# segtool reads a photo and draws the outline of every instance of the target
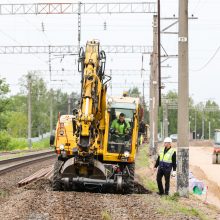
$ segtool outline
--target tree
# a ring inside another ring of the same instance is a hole
[[[28,74],[22,77],[20,81],[21,88],[20,90],[22,95],[26,97],[25,104],[26,108],[25,111],[27,115],[28,109],[27,101],[28,97],[28,93],[29,89],[28,87],[30,84],[31,98],[31,103],[32,109],[31,113],[32,119],[32,136],[39,136],[44,133],[48,131],[49,131],[49,94],[45,81],[41,78],[39,77],[37,72],[29,72]]]
[[[140,97],[141,99],[141,95],[139,94],[141,94],[139,90],[138,91],[138,87],[132,87],[134,88],[130,88],[128,91],[128,96],[132,97],[136,97],[136,98]]]
[[[15,112],[13,111],[9,113],[9,121],[7,125],[7,129],[9,134],[13,137],[17,138],[22,137],[27,137],[27,114],[26,114],[23,112]]]
[[[41,78],[37,74],[37,72],[32,72],[22,78],[21,89],[21,93],[25,98],[25,111],[27,115],[27,104],[28,84],[28,80],[32,80],[30,81],[31,87],[31,91],[32,113],[32,136],[39,136],[44,133],[50,131],[50,118],[51,104],[52,106],[53,113],[52,124],[54,129],[57,121],[57,117],[59,112],[62,114],[67,114],[68,104],[68,94],[61,91],[61,89],[55,90],[48,90],[46,82]],[[77,99],[78,100],[79,95],[73,92],[70,96],[74,105]],[[28,78],[29,75],[29,79]]]
[[[177,109],[173,108],[174,109],[170,108],[170,110],[168,107],[168,123],[169,121],[168,129],[169,127],[168,131],[169,135],[172,134],[176,134],[177,132]],[[170,91],[164,96],[162,97],[168,101],[168,105],[172,106],[171,105],[172,102],[175,106],[177,103],[178,96],[177,93],[174,91]],[[162,113],[161,112],[160,116],[161,118],[162,117]],[[160,117],[160,121],[162,121],[162,120]]]
[[[9,102],[9,98],[7,97],[7,93],[8,94],[10,90],[9,91],[9,86],[6,82],[4,78],[0,78],[0,121],[1,121],[0,125],[0,129],[6,129],[7,120],[7,116],[5,115],[5,111],[7,110]]]

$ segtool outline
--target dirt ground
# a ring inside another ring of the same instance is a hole
[[[176,200],[172,197],[159,197],[156,193],[146,189],[140,184],[140,177],[151,177],[155,180],[151,169],[146,166],[140,167],[136,169],[137,176],[135,185],[136,189],[136,193],[131,195],[111,194],[94,193],[86,192],[54,192],[51,188],[51,184],[49,180],[40,180],[20,188],[16,187],[19,180],[28,176],[39,169],[53,163],[51,160],[44,163],[34,165],[0,176],[0,220],[11,220],[15,219],[20,220],[55,220],[53,219],[62,220],[77,219],[88,220],[134,220],[153,219],[164,220],[173,219],[177,220],[192,219],[213,219],[220,220],[220,212],[214,208],[210,208],[203,204],[193,197],[189,199],[180,199]],[[195,210],[203,211],[203,216]]]
[[[212,204],[214,204],[220,208],[220,174],[219,176],[220,170],[220,164],[212,164],[212,156],[213,148],[208,146],[201,147],[199,146],[192,146],[194,147],[190,147],[189,152],[190,170],[196,178],[203,181],[208,187],[208,196],[207,201]]]
[[[219,176],[220,168],[220,164],[212,164],[212,159],[213,145],[214,147],[213,141],[207,140],[202,141],[200,140],[192,141],[190,141],[189,156],[190,170],[193,174],[193,176],[202,181],[207,186],[208,186],[207,196],[207,200],[206,200],[205,195],[197,196],[199,200],[203,201],[207,201],[208,204],[211,204],[217,206],[220,210],[220,174]],[[173,192],[174,191],[175,191],[176,186],[176,182],[171,179]],[[172,146],[176,147],[177,143],[175,142]]]
[[[149,191],[140,190],[141,193],[129,195],[113,194],[107,194],[83,192],[52,192],[50,180],[39,180],[21,188],[13,187],[8,193],[5,197],[0,199],[0,219],[4,220],[21,219],[33,220],[37,219],[44,220],[56,219],[59,220],[80,219],[97,220],[101,219],[108,220],[126,220],[157,219],[161,220],[166,219],[201,219],[195,216],[188,217],[190,216],[180,212],[176,212],[175,216],[169,213],[166,216],[163,211],[167,209],[166,203],[162,205],[160,197],[154,193],[150,193]]]

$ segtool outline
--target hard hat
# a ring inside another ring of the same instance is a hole
[[[172,143],[172,139],[170,137],[166,137],[164,140],[164,143]]]

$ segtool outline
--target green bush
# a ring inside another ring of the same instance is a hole
[[[11,136],[6,132],[8,131],[3,130],[1,131],[0,132],[0,151],[8,150],[7,149],[8,145],[11,140]]]
[[[27,139],[23,138],[13,138],[4,130],[2,131],[0,131],[0,151],[7,151],[20,150],[24,150],[28,149],[28,144]],[[35,150],[42,149],[46,149],[50,147],[49,142],[49,138],[46,138],[42,140],[37,142],[32,143],[32,149],[37,149]]]
[[[35,142],[32,144],[32,148],[35,149],[45,149],[50,147],[50,143],[49,138],[45,138],[45,139],[40,140],[42,141]]]
[[[11,151],[9,150],[23,150],[28,148],[28,143],[26,139],[22,138],[11,138],[11,141],[8,143],[7,150]]]

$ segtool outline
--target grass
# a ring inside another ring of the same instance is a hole
[[[139,168],[148,167],[150,166],[150,163],[148,155],[148,147],[147,145],[143,145],[143,146],[139,148],[139,151],[136,160],[135,164],[137,169]],[[149,190],[153,192],[156,192],[157,190],[157,186],[155,182],[146,176],[138,176],[139,179],[142,184]]]
[[[187,216],[192,217],[192,216],[197,217],[202,220],[208,220],[209,218],[200,211],[197,209],[190,206],[184,205],[186,204],[181,204],[180,198],[178,193],[174,193],[173,195],[167,196],[163,196],[158,202],[158,207],[157,211],[163,215],[166,216],[174,216],[176,212],[177,213],[181,213]],[[149,167],[150,165],[150,161],[148,155],[148,147],[147,145],[143,145],[143,146],[139,148],[139,151],[136,160],[136,166],[137,170],[138,168]],[[138,176],[140,182],[149,190],[153,192],[157,192],[158,190],[156,182],[146,175],[147,176]]]
[[[9,144],[6,150],[5,148],[2,152],[7,152],[7,151],[12,153],[14,154],[7,155],[0,157],[0,160],[8,159],[16,157],[24,156],[26,153],[26,151],[31,150],[28,148],[28,144],[26,139],[17,139],[13,138]],[[49,138],[45,138],[40,141],[32,143],[32,148],[30,149],[34,151],[36,150],[40,150],[49,149],[50,147],[49,142]],[[23,152],[18,152],[21,151]]]
[[[24,150],[28,149],[28,144],[26,139],[24,138],[10,138],[10,141],[6,144],[8,145],[4,145],[4,147],[1,147],[1,150],[4,151],[22,150]]]
[[[173,216],[173,214],[178,213],[178,212],[190,217],[192,216],[197,217],[202,220],[206,220],[210,219],[201,212],[203,211],[200,211],[197,209],[190,206],[182,205],[179,201],[179,196],[176,194],[172,195],[174,196],[165,196],[161,198],[161,204],[159,208],[158,207],[158,212],[168,216]]]
[[[32,145],[32,149],[40,150],[41,149],[46,149],[50,147],[49,140],[49,138],[45,138],[45,139],[40,140],[42,141],[34,142]]]
[[[9,194],[9,192],[2,189],[0,189],[0,198],[6,198]]]
[[[111,220],[112,219],[109,213],[107,212],[109,211],[102,211],[101,215],[103,220]]]
[[[137,158],[135,163],[137,167],[138,168],[145,167],[149,167],[150,163],[149,164],[148,152],[147,154],[148,149],[147,145],[142,145],[144,146],[140,147],[138,153]]]

